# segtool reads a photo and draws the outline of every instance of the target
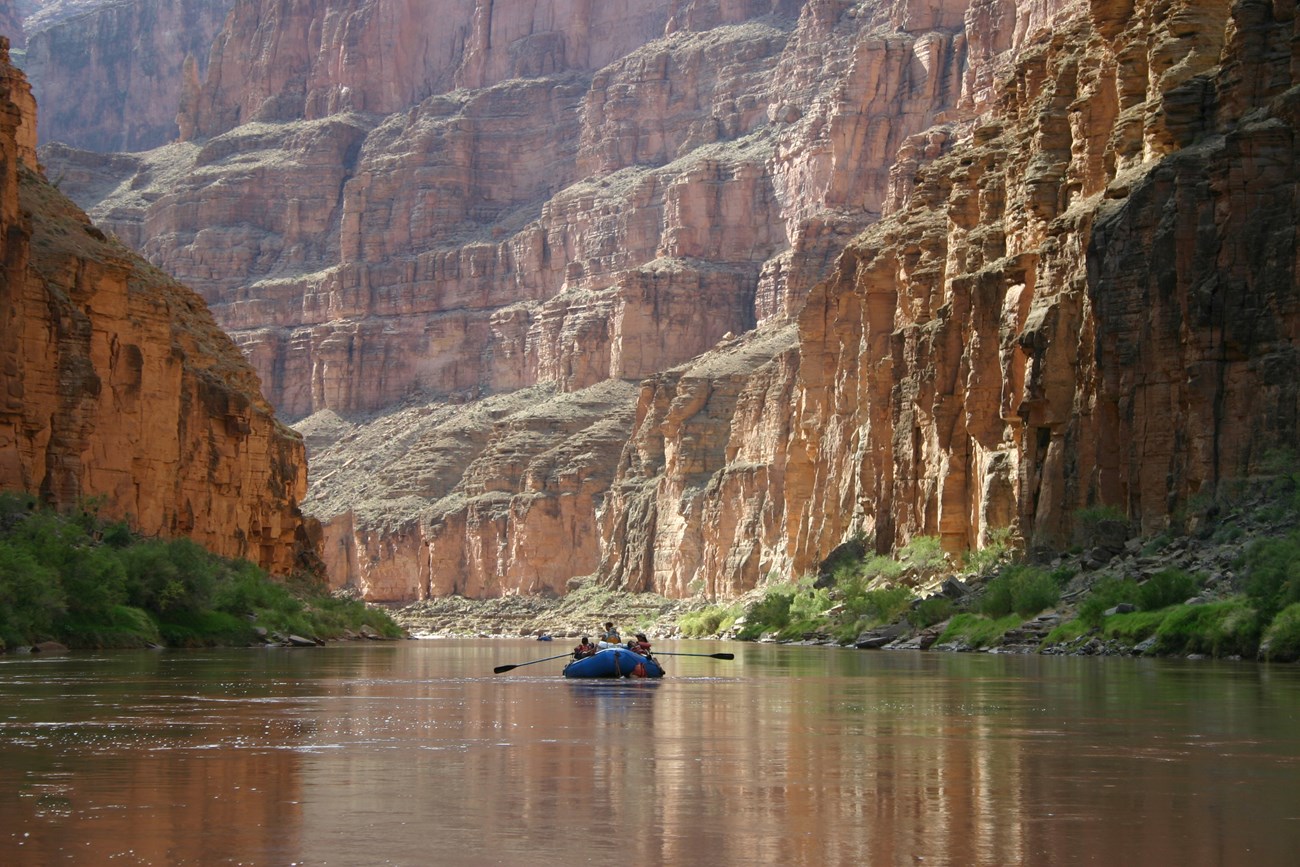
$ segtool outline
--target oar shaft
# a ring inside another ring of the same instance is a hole
[[[494,673],[503,673],[512,669],[528,665],[569,657],[571,654],[567,653],[550,657],[534,660],[528,662],[516,664],[500,666],[494,668]]]

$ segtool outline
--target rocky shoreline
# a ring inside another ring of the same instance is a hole
[[[386,609],[391,617],[415,638],[520,637],[547,635],[557,638],[595,637],[604,622],[613,621],[624,631],[636,629],[658,638],[675,637],[681,633],[676,624],[682,615],[709,604],[702,600],[673,600],[653,594],[633,594],[603,589],[588,581],[582,581],[566,595],[510,596],[479,600],[457,596],[433,598],[404,606]]]
[[[853,646],[862,649],[1074,655],[1137,656],[1157,653],[1153,636],[1128,642],[1095,628],[1063,641],[1048,642],[1048,636],[1059,626],[1074,620],[1095,586],[1106,579],[1131,580],[1138,586],[1163,571],[1177,569],[1196,576],[1199,591],[1182,604],[1189,606],[1206,605],[1241,597],[1246,583],[1242,568],[1250,544],[1261,539],[1280,538],[1296,529],[1293,510],[1269,508],[1274,498],[1265,494],[1219,514],[1216,508],[1188,521],[1182,531],[1145,539],[1128,537],[1123,525],[1102,529],[1088,547],[1054,554],[1040,553],[1033,559],[1047,569],[1074,575],[1062,588],[1060,604],[1026,619],[991,642],[977,646],[962,640],[940,642],[949,620],[918,629],[904,618],[863,631],[853,642],[838,641],[826,633],[811,632],[783,644]],[[679,623],[685,615],[716,604],[704,598],[674,600],[651,594],[630,594],[601,588],[585,578],[567,595],[472,600],[459,597],[433,599],[389,610],[391,617],[417,638],[452,637],[523,637],[543,635],[566,639],[595,633],[601,623],[611,619],[625,631],[636,628],[659,640],[684,637]],[[945,574],[930,574],[916,587],[918,598],[938,593],[952,601],[954,614],[976,610],[997,569],[982,575],[952,569]],[[1107,616],[1135,611],[1135,605],[1121,602],[1105,612]],[[735,639],[744,619],[724,631],[709,638]],[[730,603],[744,604],[762,597],[761,589]],[[765,634],[759,641],[776,642],[775,635]]]

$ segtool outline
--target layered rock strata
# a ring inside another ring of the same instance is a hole
[[[1141,7],[1126,11],[1098,4],[1062,10],[1050,27],[1026,34],[986,113],[954,133],[951,149],[901,181],[900,208],[846,251],[835,279],[820,286],[801,315],[801,384],[792,453],[806,455],[802,470],[826,481],[812,488],[792,543],[806,563],[853,529],[872,532],[885,549],[921,533],[941,535],[950,551],[976,544],[992,529],[1014,526],[1031,544],[1068,545],[1080,509],[1111,506],[1151,533],[1199,499],[1213,498],[1223,481],[1260,470],[1269,451],[1293,446],[1297,419],[1295,235],[1297,199],[1294,18],[1290,7],[1181,5],[1157,22]]]
[[[27,20],[28,43],[22,66],[42,107],[41,142],[57,142],[101,152],[144,150],[179,138],[178,108],[184,95],[196,89],[207,68],[209,47],[235,0],[102,0],[91,3],[51,3]]]
[[[298,506],[307,485],[302,438],[278,423],[259,390],[257,377],[215,322],[200,298],[108,238],[41,176],[35,157],[35,105],[25,80],[8,62],[7,45],[0,44],[0,280],[0,355],[4,386],[0,415],[0,487],[28,491],[63,509],[98,500],[105,517],[125,519],[145,535],[189,536],[218,554],[251,559],[273,572],[286,573],[315,561],[314,545]]]
[[[817,285],[800,314],[795,346],[752,368],[733,404],[726,377],[666,375],[647,381],[605,518],[605,580],[672,593],[736,594],[774,568],[779,576],[807,571],[846,538],[864,534],[886,552],[919,535],[938,535],[953,554],[982,545],[993,530],[1012,529],[1031,545],[1068,546],[1082,509],[1110,508],[1130,517],[1138,531],[1152,532],[1214,497],[1225,481],[1259,471],[1294,443],[1297,430],[1295,234],[1296,212],[1294,17],[1286,10],[1251,6],[1182,12],[1176,27],[1099,6],[1062,9],[1005,46],[996,77],[972,69],[961,105],[978,114],[919,134],[900,152],[883,220],[847,248],[833,278]]]
[[[326,464],[312,502],[328,520],[333,577],[378,599],[563,591],[566,574],[673,595],[735,596],[766,578],[806,572],[847,537],[870,536],[882,552],[925,533],[955,555],[1008,528],[1032,545],[1066,545],[1081,508],[1108,507],[1153,531],[1295,438],[1295,21],[1292,4],[973,2],[571,2],[406,4],[239,2],[216,43],[207,76],[181,110],[188,140],[150,153],[106,158],[46,150],[114,231],[202,290],[291,416],[300,417]]]

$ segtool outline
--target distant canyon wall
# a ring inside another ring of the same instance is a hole
[[[218,554],[249,559],[276,573],[286,573],[316,562],[316,544],[298,506],[306,491],[306,466],[302,438],[278,423],[258,389],[257,377],[213,319],[200,298],[110,240],[40,175],[36,162],[35,104],[23,75],[9,64],[7,44],[0,43],[0,303],[0,350],[4,387],[0,411],[0,487],[35,493],[46,503],[65,509],[100,499],[104,516],[127,520],[143,535],[188,536]]]
[[[106,2],[63,2],[55,1],[28,16],[26,55],[22,64],[41,108],[40,143],[55,142],[99,152],[148,150],[179,138],[178,112],[182,97],[197,86],[207,67],[209,49],[235,0],[137,0]]]
[[[312,452],[311,509],[326,521],[326,558],[336,582],[390,602],[451,593],[564,592],[570,577],[593,575],[612,587],[724,598],[810,568],[851,535],[868,534],[883,552],[925,533],[956,554],[1010,528],[1031,545],[1067,545],[1078,509],[1108,505],[1150,532],[1296,436],[1294,13],[1284,4],[940,2],[451,2],[414,6],[382,0],[237,2],[213,45],[206,76],[179,99],[181,141],[146,153],[99,155],[48,146],[41,155],[104,226],[201,291],[262,376],[270,398],[303,429]]]

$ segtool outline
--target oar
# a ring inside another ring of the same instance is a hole
[[[726,653],[726,652],[706,654],[700,653],[685,653],[677,652],[655,651],[654,656],[688,656],[703,657],[727,660],[733,660],[735,657],[733,653]]]
[[[494,668],[494,673],[503,673],[519,667],[538,663],[568,657],[573,654],[570,653],[539,659],[524,663],[498,666]]]

